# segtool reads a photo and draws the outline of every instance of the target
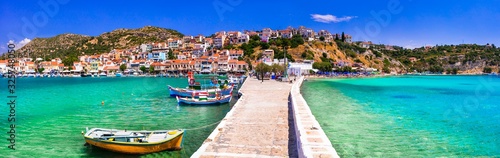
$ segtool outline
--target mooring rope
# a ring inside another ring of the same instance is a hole
[[[202,129],[213,126],[219,124],[222,120],[222,119],[214,123],[198,127],[194,128],[184,129],[185,130],[197,130]]]

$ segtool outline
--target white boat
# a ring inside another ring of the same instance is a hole
[[[215,94],[217,95],[213,97],[209,97],[209,94],[206,92],[204,93],[199,94],[198,98],[193,97],[195,96],[189,97],[182,97],[176,96],[176,98],[178,102],[178,104],[198,105],[210,105],[219,104],[228,103],[231,101],[232,95],[226,95],[218,96],[221,94]]]
[[[104,72],[102,72],[98,75],[101,77],[107,77],[107,74]]]

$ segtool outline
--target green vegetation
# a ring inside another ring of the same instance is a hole
[[[140,69],[143,73],[145,73],[147,68],[145,66],[141,66]]]
[[[483,70],[484,73],[492,73],[492,68],[488,67],[485,67]]]
[[[341,67],[336,70],[336,72],[353,72],[355,71],[351,68],[353,67],[347,66],[343,66],[345,67]]]
[[[125,49],[145,43],[154,42],[163,42],[172,37],[181,37],[184,35],[177,31],[169,29],[160,28],[158,27],[147,26],[139,29],[118,29],[114,31],[101,34],[101,35],[92,37],[72,34],[63,34],[48,38],[36,38],[24,47],[18,50],[20,52],[26,52],[30,49],[30,56],[37,58],[42,58],[46,61],[50,61],[51,59],[60,58],[66,66],[72,66],[74,61],[79,61],[77,56],[86,55],[92,55],[106,53],[110,52],[113,49]],[[5,55],[1,57],[5,60]]]
[[[247,63],[249,70],[253,70],[253,67],[251,62],[250,59],[246,58],[245,62]]]
[[[168,55],[168,59],[171,60],[172,60],[176,59],[175,55],[173,53],[172,49],[169,49]]]
[[[329,72],[331,71],[333,67],[331,63],[329,62],[316,62],[314,63],[313,64],[313,68],[323,72]]]
[[[391,72],[389,68],[390,67],[384,66],[382,71],[385,73],[390,73]]]
[[[456,75],[458,73],[458,69],[457,68],[453,68],[453,69],[450,68],[446,70],[447,75],[448,74],[451,74]]]
[[[462,44],[458,45],[437,45],[433,47],[423,47],[412,49],[407,49],[393,45],[394,50],[383,49],[386,45],[374,45],[374,50],[377,50],[395,59],[400,61],[411,70],[416,70],[420,72],[426,71],[435,72],[443,72],[444,67],[453,70],[452,68],[456,64],[460,64],[461,69],[468,65],[477,65],[482,62],[486,62],[488,66],[498,66],[500,63],[500,50],[493,45]],[[411,56],[418,60],[414,62],[407,61]]]
[[[154,66],[149,66],[149,73],[153,73],[155,70]]]
[[[263,82],[265,74],[271,70],[271,67],[266,64],[262,63],[259,63],[255,68],[256,73],[259,75],[260,75],[260,78],[262,79],[262,83]]]
[[[119,69],[123,72],[124,71],[127,69],[127,65],[125,64],[121,64],[123,65],[120,65]]]
[[[38,73],[44,73],[42,72],[46,69],[42,68],[37,69],[38,71]]]
[[[274,52],[274,58],[277,59],[284,59],[285,54],[284,54],[285,52],[279,49],[275,48],[273,48]],[[287,61],[295,62],[295,60],[289,52],[288,54],[287,52],[286,57],[289,60]]]
[[[314,58],[314,53],[312,51],[306,50],[308,51],[303,52],[301,55],[302,58],[308,60],[313,60]]]
[[[322,36],[318,39],[323,42],[324,40],[325,42],[325,37],[323,36]]]
[[[283,73],[285,69],[286,68],[282,65],[276,64],[272,64],[270,68],[271,72],[278,73]]]

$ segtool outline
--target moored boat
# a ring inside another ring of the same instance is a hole
[[[99,75],[99,77],[107,77],[107,74],[105,72],[101,72]]]
[[[177,96],[176,98],[179,104],[198,105],[211,105],[218,104],[229,103],[231,100],[232,96],[231,94],[227,95],[212,97],[208,97],[208,94],[204,95],[200,95],[198,98],[194,98],[194,96],[190,98],[189,97],[185,97],[185,98]]]
[[[166,150],[180,150],[183,138],[184,130],[166,130],[144,131],[146,130],[138,131],[123,130],[111,129],[93,128],[84,133],[84,138],[87,144],[108,150],[116,152],[131,154],[145,154],[163,151]]]
[[[90,77],[93,76],[89,73],[83,73],[82,72],[81,77]]]
[[[216,88],[200,90],[196,90],[184,88],[175,88],[169,85],[168,88],[169,88],[170,96],[171,96],[190,97],[194,95],[197,96],[201,93],[203,93],[207,92],[209,97],[214,97],[217,91],[218,92],[222,94],[220,95],[229,95],[233,89],[233,86],[231,85],[226,87],[222,89]]]

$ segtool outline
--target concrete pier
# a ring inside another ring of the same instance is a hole
[[[339,157],[336,151],[333,147],[330,141],[322,129],[320,125],[313,115],[307,103],[303,97],[300,92],[300,87],[305,77],[301,77],[293,86],[290,95],[291,100],[292,104],[293,112],[297,143],[297,149],[299,157],[324,158],[337,158]]]
[[[251,77],[245,81],[240,90],[243,95],[230,111],[197,151],[191,157],[209,158],[216,157],[323,157],[338,157],[330,143],[331,149],[326,146],[329,141],[324,134],[317,122],[313,123],[310,127],[311,119],[315,121],[311,113],[307,113],[303,111],[303,103],[296,99],[292,87],[296,87],[300,88],[301,80],[293,84],[271,80],[266,80],[262,82]],[[311,127],[316,127],[313,129],[307,129]]]

